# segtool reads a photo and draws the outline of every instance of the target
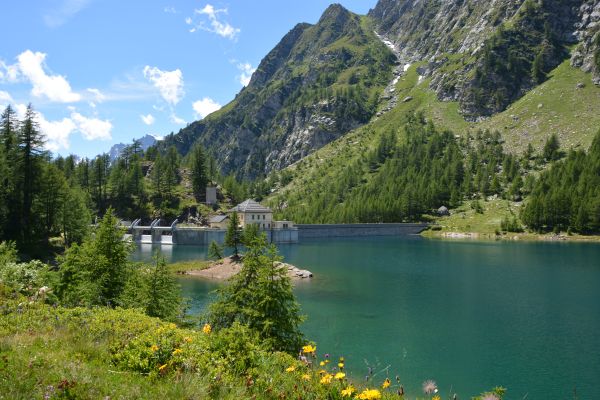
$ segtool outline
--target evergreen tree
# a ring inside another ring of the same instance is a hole
[[[296,354],[304,339],[298,327],[303,319],[299,314],[299,306],[294,296],[290,279],[285,268],[281,268],[278,264],[281,259],[277,254],[276,248],[272,245],[267,245],[265,235],[259,235],[249,246],[243,261],[243,266],[240,272],[232,278],[229,285],[217,290],[217,301],[210,305],[207,317],[212,326],[217,329],[230,327],[236,322],[245,325],[257,332],[266,345],[275,350],[285,351],[291,354]]]
[[[225,236],[225,246],[232,248],[234,249],[233,256],[235,259],[239,258],[239,252],[238,248],[241,243],[241,231],[239,225],[238,213],[235,210],[231,215],[227,230]]]
[[[123,240],[123,231],[118,226],[118,221],[110,208],[100,222],[93,237],[81,246],[73,245],[66,252],[62,260],[59,272],[60,280],[58,287],[58,294],[65,303],[73,305],[108,305],[113,307],[117,305],[123,292],[130,273],[128,258],[132,249],[131,244]]]
[[[89,232],[89,228],[91,221],[91,215],[87,205],[85,194],[81,189],[76,187],[72,188],[67,188],[62,208],[61,216],[60,220],[65,243],[66,247],[76,243],[81,244]]]
[[[193,191],[197,201],[201,201],[206,199],[206,187],[209,181],[206,164],[206,156],[201,144],[197,144],[192,148],[191,161],[191,175]]]
[[[145,310],[148,315],[170,321],[176,321],[182,312],[182,302],[179,285],[169,270],[163,257],[156,253],[155,258],[155,264],[151,271],[147,277],[147,298]]]
[[[43,150],[42,146],[44,142],[36,121],[36,115],[31,104],[29,104],[26,110],[24,119],[21,125],[17,139],[19,150],[19,168],[18,175],[20,191],[22,195],[21,224],[21,239],[22,243],[26,243],[32,240],[34,225],[32,219],[32,211],[34,198],[38,190],[38,180],[41,174]]]
[[[561,155],[559,151],[560,145],[557,134],[553,133],[547,140],[544,146],[543,151],[543,156],[546,161],[554,161],[560,159]]]
[[[218,260],[223,258],[223,252],[221,246],[219,246],[217,242],[213,240],[210,244],[208,250],[208,258]]]

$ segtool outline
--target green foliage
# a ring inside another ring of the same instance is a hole
[[[217,299],[209,308],[207,318],[213,327],[221,329],[233,326],[236,322],[246,325],[257,333],[266,346],[272,349],[285,351],[291,354],[297,353],[303,341],[303,337],[299,329],[302,318],[299,314],[299,306],[294,297],[290,279],[287,275],[287,270],[278,266],[280,260],[273,245],[267,245],[265,235],[260,235],[247,245],[248,249],[243,258],[243,266],[240,272],[232,278],[227,286],[217,290]]]
[[[118,221],[114,215],[112,209],[109,209],[101,221],[92,238],[79,246],[75,245],[68,249],[64,256],[59,271],[61,279],[58,288],[59,297],[67,304],[76,305],[82,304],[89,305],[117,305],[127,280],[128,259],[132,246],[123,240],[123,232],[118,226]]]
[[[238,215],[236,211],[231,214],[230,218],[225,236],[224,242],[225,246],[232,248],[234,252],[233,254],[234,258],[238,258],[239,254],[239,247],[242,242],[242,232],[240,228],[239,223]]]
[[[258,239],[261,234],[260,229],[260,225],[258,222],[257,224],[253,223],[249,223],[245,225],[245,226],[242,232],[241,239],[242,244],[248,247],[255,241]]]
[[[516,233],[523,232],[523,229],[521,225],[515,216],[511,218],[506,217],[502,219],[501,224],[501,230],[505,232],[514,232]]]
[[[191,149],[191,176],[194,195],[198,201],[205,200],[206,194],[206,187],[209,181],[206,163],[206,156],[204,151],[202,145],[198,144]]]
[[[211,259],[218,260],[223,258],[223,250],[221,246],[215,241],[213,239],[210,244],[208,250],[208,257]]]
[[[182,312],[182,302],[180,288],[167,266],[165,260],[157,254],[155,257],[155,265],[147,274],[147,300],[145,310],[147,315],[169,321],[174,321],[183,317]]]
[[[474,136],[469,135],[459,140],[452,132],[439,130],[419,114],[410,114],[400,131],[384,130],[379,134],[368,132],[376,137],[369,148],[350,162],[324,165],[314,169],[303,180],[301,185],[295,185],[291,191],[285,192],[280,201],[286,204],[278,217],[302,223],[404,222],[428,220],[440,206],[458,207],[465,198],[484,197],[495,195],[504,196],[512,192],[518,193],[520,189],[518,182],[513,186],[513,182],[521,173],[521,165],[514,156],[504,153],[500,133],[479,132]],[[277,197],[271,204],[277,209]]]
[[[534,185],[529,199],[521,214],[521,219],[530,229],[538,231],[563,230],[571,229],[573,231],[583,233],[600,232],[600,131],[596,136],[588,152],[571,150],[565,159],[555,163],[547,170],[542,173]]]
[[[555,161],[561,158],[563,154],[559,151],[560,145],[557,134],[553,133],[548,138],[544,146],[543,151],[543,158],[547,161]]]
[[[39,261],[35,260],[27,263],[16,263],[14,261],[0,264],[0,285],[7,294],[16,294],[33,298],[39,298],[50,303],[55,303],[56,297],[52,292],[51,288],[47,286],[54,282],[54,275],[46,265]]]
[[[15,242],[7,241],[9,242],[0,242],[0,266],[9,263],[16,263],[18,260],[18,255]]]

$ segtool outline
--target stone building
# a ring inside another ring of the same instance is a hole
[[[230,213],[237,212],[241,228],[251,224],[258,224],[261,229],[273,229],[273,213],[271,209],[260,204],[252,199],[248,199],[228,211]]]

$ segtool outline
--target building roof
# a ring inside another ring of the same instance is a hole
[[[248,199],[228,211],[230,212],[242,212],[246,213],[249,212],[253,212],[272,213],[272,210],[270,208],[263,206],[257,202],[251,199]]]
[[[215,216],[214,216],[209,219],[209,223],[220,223],[224,221],[225,219],[230,218],[226,215],[217,215]]]

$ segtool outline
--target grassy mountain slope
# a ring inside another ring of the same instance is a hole
[[[293,178],[290,183],[273,194],[267,201],[284,217],[293,218],[303,222],[360,222],[352,219],[346,219],[342,213],[336,215],[336,209],[344,209],[346,198],[330,199],[325,196],[316,203],[306,200],[314,193],[335,193],[351,166],[359,164],[366,154],[375,151],[383,135],[387,132],[396,132],[399,145],[406,141],[405,122],[412,113],[421,112],[440,129],[451,129],[462,140],[469,135],[475,136],[479,130],[498,130],[502,135],[503,146],[506,152],[521,156],[530,142],[539,153],[550,133],[557,133],[564,148],[588,148],[594,135],[600,127],[600,116],[590,110],[600,109],[600,89],[592,84],[591,75],[571,66],[566,61],[549,74],[549,79],[543,84],[527,94],[507,110],[481,122],[466,122],[459,112],[458,102],[441,102],[428,86],[428,80],[418,76],[419,64],[413,65],[397,83],[396,90],[400,98],[412,98],[412,100],[399,103],[395,108],[320,150],[288,168]],[[376,182],[376,172],[359,168],[353,190],[360,191]],[[385,182],[378,181],[381,196],[384,192]],[[329,209],[329,214],[318,210]],[[498,215],[506,216],[511,213],[505,212]],[[493,209],[498,207],[483,207]]]
[[[369,120],[376,110],[380,93],[391,78],[391,73],[395,58],[391,52],[375,35],[370,20],[352,13],[338,5],[332,5],[326,10],[316,25],[297,24],[261,62],[247,87],[242,90],[230,104],[201,121],[197,121],[163,142],[162,146],[175,144],[181,154],[187,153],[194,142],[199,141],[214,155],[223,173],[252,178],[285,167]]]

